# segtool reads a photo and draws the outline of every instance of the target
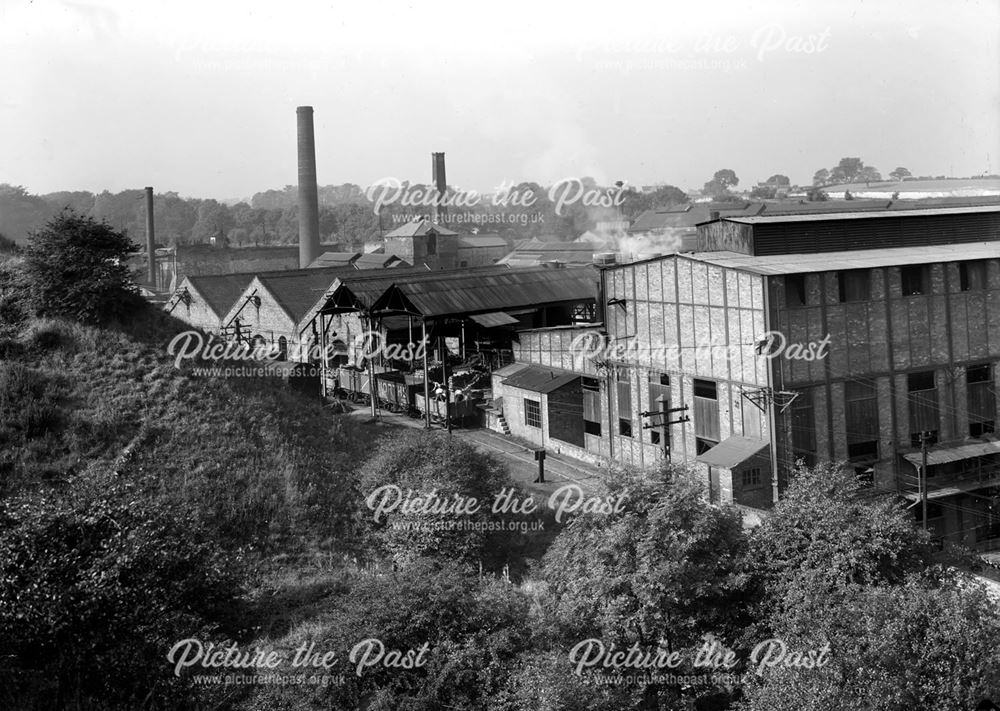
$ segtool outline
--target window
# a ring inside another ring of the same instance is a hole
[[[848,456],[851,461],[870,461],[878,458],[879,425],[876,384],[870,380],[856,380],[845,383],[845,425],[848,448]]]
[[[851,461],[862,459],[874,459],[878,457],[878,440],[860,442],[848,445],[848,456]]]
[[[670,409],[670,380],[669,375],[652,371],[648,374],[648,390],[649,402],[650,422],[654,427],[649,430],[651,443],[657,445],[662,444],[669,444],[669,433],[666,423],[669,419],[669,415],[666,411]]]
[[[928,522],[934,519],[939,519],[943,517],[943,509],[941,505],[936,503],[928,502],[927,505],[927,518]],[[916,522],[920,525],[923,521],[923,505],[918,503],[914,508],[914,514]]]
[[[581,380],[583,394],[584,422],[584,429],[585,433],[597,436],[601,436],[601,412],[600,389],[599,382],[594,378],[583,377]]]
[[[537,428],[541,428],[542,424],[541,417],[540,402],[535,400],[524,399],[525,425]]]
[[[939,425],[937,394],[934,371],[924,371],[907,374],[910,421],[911,445],[919,448],[921,440],[921,433],[926,432],[931,433],[932,443],[936,442]]]
[[[978,518],[980,523],[976,528],[976,542],[990,541],[1000,538],[1000,517],[995,507],[984,510]]]
[[[760,468],[752,468],[748,469],[742,470],[742,483],[744,488],[759,487],[761,484],[761,472]]]
[[[839,300],[842,303],[846,302],[867,301],[870,297],[870,285],[869,272],[866,270],[848,270],[838,272]]]
[[[717,383],[713,381],[695,379],[693,384],[694,394],[695,397],[699,397],[717,400]]]
[[[811,390],[804,390],[793,400],[790,409],[790,416],[792,432],[792,445],[797,457],[799,452],[815,452],[816,447],[815,438],[816,433],[814,411],[814,404]]]
[[[718,441],[699,437],[696,437],[695,441],[696,445],[696,456],[706,453],[708,451],[718,444]]]
[[[631,393],[631,381],[629,371],[623,369],[619,369],[617,379],[617,398],[619,422],[619,434],[623,436],[632,437],[632,416]]]
[[[802,306],[806,304],[805,274],[793,274],[791,275],[786,275],[784,279],[786,307],[791,307]]]
[[[287,360],[287,340],[285,336],[280,336],[278,342],[278,360],[284,361]]]
[[[968,365],[966,371],[967,399],[967,410],[969,421],[969,436],[978,437],[995,432],[996,417],[995,398],[992,373],[990,364]]]
[[[464,268],[468,266],[468,261],[464,260],[462,261],[461,261],[459,266]]]
[[[717,443],[720,438],[719,416],[717,384],[713,381],[694,379],[693,383],[694,405],[694,432],[697,437],[702,437]]]
[[[935,382],[934,371],[923,371],[919,372],[909,373],[907,377],[908,391],[913,392],[933,390],[936,387]]]
[[[967,291],[982,290],[986,288],[986,262],[978,259],[978,261],[959,262],[960,290],[964,292]]]
[[[903,296],[921,295],[927,293],[927,277],[928,269],[926,265],[913,265],[901,267],[901,290]]]

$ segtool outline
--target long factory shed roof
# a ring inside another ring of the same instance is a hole
[[[719,251],[686,253],[672,256],[683,257],[723,267],[731,268],[762,275],[777,275],[836,271],[988,259],[1000,257],[1000,241],[965,243],[958,248],[954,245],[942,245],[896,248],[853,250],[812,254],[806,253],[755,256],[729,251]]]
[[[762,214],[747,216],[720,217],[715,220],[710,220],[698,224],[707,224],[711,222],[722,221],[753,225],[813,222],[827,221],[832,222],[848,220],[902,219],[935,216],[991,213],[1000,212],[1000,204],[983,205],[921,209],[873,211],[801,213],[791,214]]]
[[[372,313],[404,313],[425,318],[436,318],[487,313],[559,303],[593,301],[596,293],[596,274],[592,266],[558,268],[536,267],[493,271],[437,273],[438,278],[395,281],[372,305]]]

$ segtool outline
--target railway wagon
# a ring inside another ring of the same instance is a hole
[[[337,380],[339,388],[343,389],[349,395],[356,395],[367,394],[369,390],[368,374],[366,370],[347,366],[342,366],[338,368]]]
[[[376,374],[376,386],[380,405],[392,412],[408,412],[415,407],[417,393],[422,387],[422,381],[417,379],[414,375],[396,371],[387,371]]]

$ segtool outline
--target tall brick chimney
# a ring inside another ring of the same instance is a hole
[[[153,187],[145,187],[144,191],[145,195],[146,225],[147,263],[148,270],[147,275],[149,283],[151,289],[156,290],[157,286],[157,277],[154,228],[154,198]]]
[[[447,217],[447,207],[441,204],[446,195],[447,187],[445,168],[445,154],[441,152],[432,153],[432,179],[437,191],[437,197],[438,201],[435,212],[434,222],[442,226],[446,226],[445,224]]]
[[[320,245],[318,205],[318,195],[313,118],[313,108],[309,106],[299,106],[297,110],[298,187],[299,219],[299,268],[306,268],[319,256]]]

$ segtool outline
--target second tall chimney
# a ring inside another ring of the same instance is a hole
[[[447,183],[445,171],[445,154],[441,152],[432,153],[432,179],[437,191],[437,200],[434,221],[438,224],[443,226],[447,218],[447,208],[443,203],[445,199],[447,191]]]
[[[150,287],[155,291],[157,287],[157,276],[155,246],[154,223],[154,198],[153,187],[145,187],[146,231],[147,252],[148,260],[148,273],[147,275]]]
[[[318,196],[313,118],[313,108],[309,106],[299,106],[297,110],[298,185],[299,221],[299,268],[306,268],[319,256],[320,246]]]

